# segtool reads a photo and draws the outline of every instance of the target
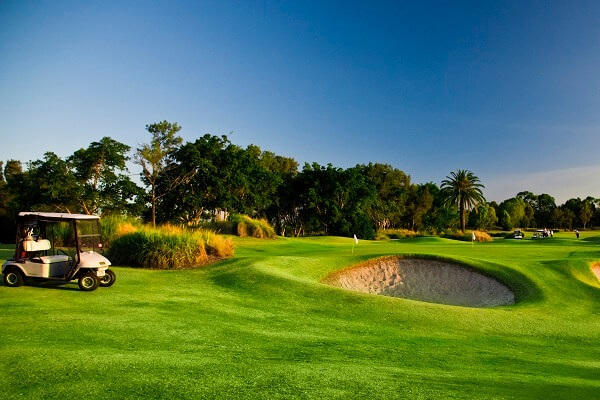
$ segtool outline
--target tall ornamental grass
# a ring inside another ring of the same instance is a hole
[[[107,255],[113,264],[156,269],[184,269],[198,267],[218,259],[225,258],[232,256],[234,251],[232,241],[212,232],[203,230],[190,230],[170,225],[166,225],[157,228],[143,227],[115,238],[108,249]]]
[[[103,216],[101,222],[101,239],[103,244],[107,247],[109,247],[113,240],[125,234],[135,232],[143,226],[143,223],[137,218],[119,215],[111,215],[107,216]]]
[[[468,242],[473,241],[473,237],[475,242],[489,242],[493,240],[492,236],[491,236],[486,232],[476,230],[472,231],[458,232],[447,233],[441,236],[445,238]]]
[[[230,216],[229,220],[235,227],[235,234],[241,237],[268,238],[276,238],[276,232],[265,219],[253,219],[246,215],[235,214]]]
[[[231,214],[227,220],[213,221],[201,225],[204,227],[223,234],[228,234],[243,237],[268,238],[270,239],[276,237],[275,229],[264,219],[254,219],[246,215],[238,214]]]

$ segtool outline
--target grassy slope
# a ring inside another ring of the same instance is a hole
[[[90,293],[79,292],[75,283],[59,287],[29,286],[16,289],[0,286],[0,352],[0,387],[0,398],[328,398],[596,398],[600,385],[600,284],[589,270],[589,261],[600,260],[600,241],[594,237],[577,240],[566,234],[548,240],[500,241],[473,244],[430,238],[383,242],[361,242],[352,250],[352,239],[322,238],[262,240],[238,238],[235,258],[205,269],[185,271],[155,271],[115,267],[118,277],[115,286]],[[321,285],[318,280],[329,272],[380,254],[435,254],[462,260],[511,282],[520,297],[518,305],[495,309],[471,309],[361,294]],[[0,258],[10,257],[10,251],[0,251]]]

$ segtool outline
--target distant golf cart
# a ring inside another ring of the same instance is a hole
[[[516,239],[523,239],[524,235],[522,231],[519,229],[518,229],[513,232],[513,238]]]
[[[109,269],[110,261],[99,253],[102,249],[102,245],[100,241],[99,217],[90,215],[37,212],[22,212],[18,214],[15,253],[12,259],[5,261],[2,266],[3,279],[5,286],[16,287],[23,285],[26,280],[65,283],[76,279],[81,290],[88,291],[96,290],[99,286],[106,287],[113,285],[116,279],[115,273]]]
[[[535,231],[532,236],[532,239],[542,239],[550,237],[553,237],[554,233],[554,231],[553,230],[543,229],[539,229]]]

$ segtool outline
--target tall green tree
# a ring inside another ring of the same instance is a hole
[[[0,174],[3,178],[2,183],[0,183],[0,206],[11,221],[14,222],[14,217],[19,211],[23,211],[22,205],[17,201],[15,200],[20,191],[20,184],[23,180],[23,171],[22,162],[15,160],[8,160]]]
[[[539,228],[552,226],[553,220],[554,219],[553,214],[555,209],[557,208],[554,197],[553,197],[548,194],[542,194],[537,196],[534,213],[536,225]]]
[[[519,227],[524,228],[525,227],[524,221],[527,221],[526,208],[527,210],[527,204],[522,197],[515,197],[506,200],[499,205],[499,210],[501,214],[500,222],[504,230],[509,230],[515,227]],[[507,214],[510,218],[506,218]]]
[[[584,229],[586,228],[588,223],[591,221],[593,216],[595,212],[595,198],[588,196],[582,203],[581,209],[579,215],[581,221]]]
[[[366,211],[378,229],[384,229],[400,227],[403,218],[407,211],[407,203],[409,195],[409,189],[411,186],[410,177],[400,170],[395,168],[388,164],[370,163],[367,165],[358,165],[357,167],[368,179],[374,187],[376,192],[376,196],[370,208]]]
[[[156,187],[159,178],[167,171],[173,167],[172,160],[172,155],[179,147],[183,141],[181,137],[176,134],[182,129],[177,123],[173,123],[163,120],[162,122],[146,125],[146,129],[152,136],[151,141],[138,147],[135,154],[134,161],[142,167],[142,179],[144,183],[150,187],[151,220],[154,227],[156,224],[156,204],[158,199],[168,193],[169,190],[181,183],[181,179],[177,176],[166,186],[163,192],[157,192]]]
[[[481,203],[485,202],[482,190],[484,187],[480,182],[479,178],[470,171],[466,170],[459,170],[453,172],[442,181],[441,188],[441,192],[446,205],[456,205],[459,211],[461,231],[464,232],[466,228],[466,220],[467,212]]]
[[[175,167],[167,172],[158,182],[157,187],[161,190],[178,177],[185,177],[186,184],[177,186],[159,201],[159,220],[184,221],[192,225],[203,219],[209,219],[223,211],[227,213],[242,213],[261,218],[267,216],[267,211],[276,200],[278,187],[281,183],[281,175],[270,170],[281,167],[287,170],[294,164],[282,159],[277,159],[270,154],[265,155],[257,146],[252,145],[245,148],[235,145],[224,135],[219,137],[207,134],[192,143],[187,143],[180,147],[173,155]]]
[[[303,169],[298,175],[297,179],[299,183],[296,187],[302,190],[297,194],[300,200],[300,214],[308,234],[322,234],[348,236],[355,234],[359,237],[368,238],[374,237],[374,225],[366,211],[370,208],[376,194],[374,187],[370,181],[366,178],[359,167],[352,168],[345,170],[329,165],[325,167],[317,163],[305,164]]]
[[[23,169],[22,162],[17,160],[12,159],[7,161],[6,165],[4,168],[4,177],[7,183],[10,183],[11,179],[15,178],[14,177],[23,173]]]
[[[73,213],[83,213],[79,199],[80,193],[77,180],[66,160],[62,159],[52,152],[46,152],[43,160],[35,160],[27,164],[27,170],[22,173],[15,173],[9,178],[15,206],[13,208],[21,210],[48,211],[53,211]]]
[[[135,185],[126,174],[127,170],[126,164],[130,147],[109,137],[104,137],[98,142],[92,142],[88,148],[77,150],[68,160],[80,185],[81,194],[80,199],[82,208],[86,214],[95,214],[108,209],[114,212],[127,211],[123,208],[128,202],[132,202],[140,192]]]
[[[427,212],[431,209],[435,197],[430,193],[428,185],[419,185],[411,184],[409,190],[409,197],[406,205],[408,221],[408,226],[411,230],[416,231],[421,229],[423,218]]]
[[[485,231],[489,229],[493,228],[498,221],[495,208],[491,205],[487,203],[480,203],[477,207],[470,212],[469,217],[469,221],[470,225],[476,227],[477,229]]]

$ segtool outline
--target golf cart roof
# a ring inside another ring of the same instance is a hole
[[[19,218],[23,218],[32,217],[36,219],[43,220],[99,220],[99,217],[95,215],[75,214],[64,213],[42,212],[20,212],[18,215]]]

